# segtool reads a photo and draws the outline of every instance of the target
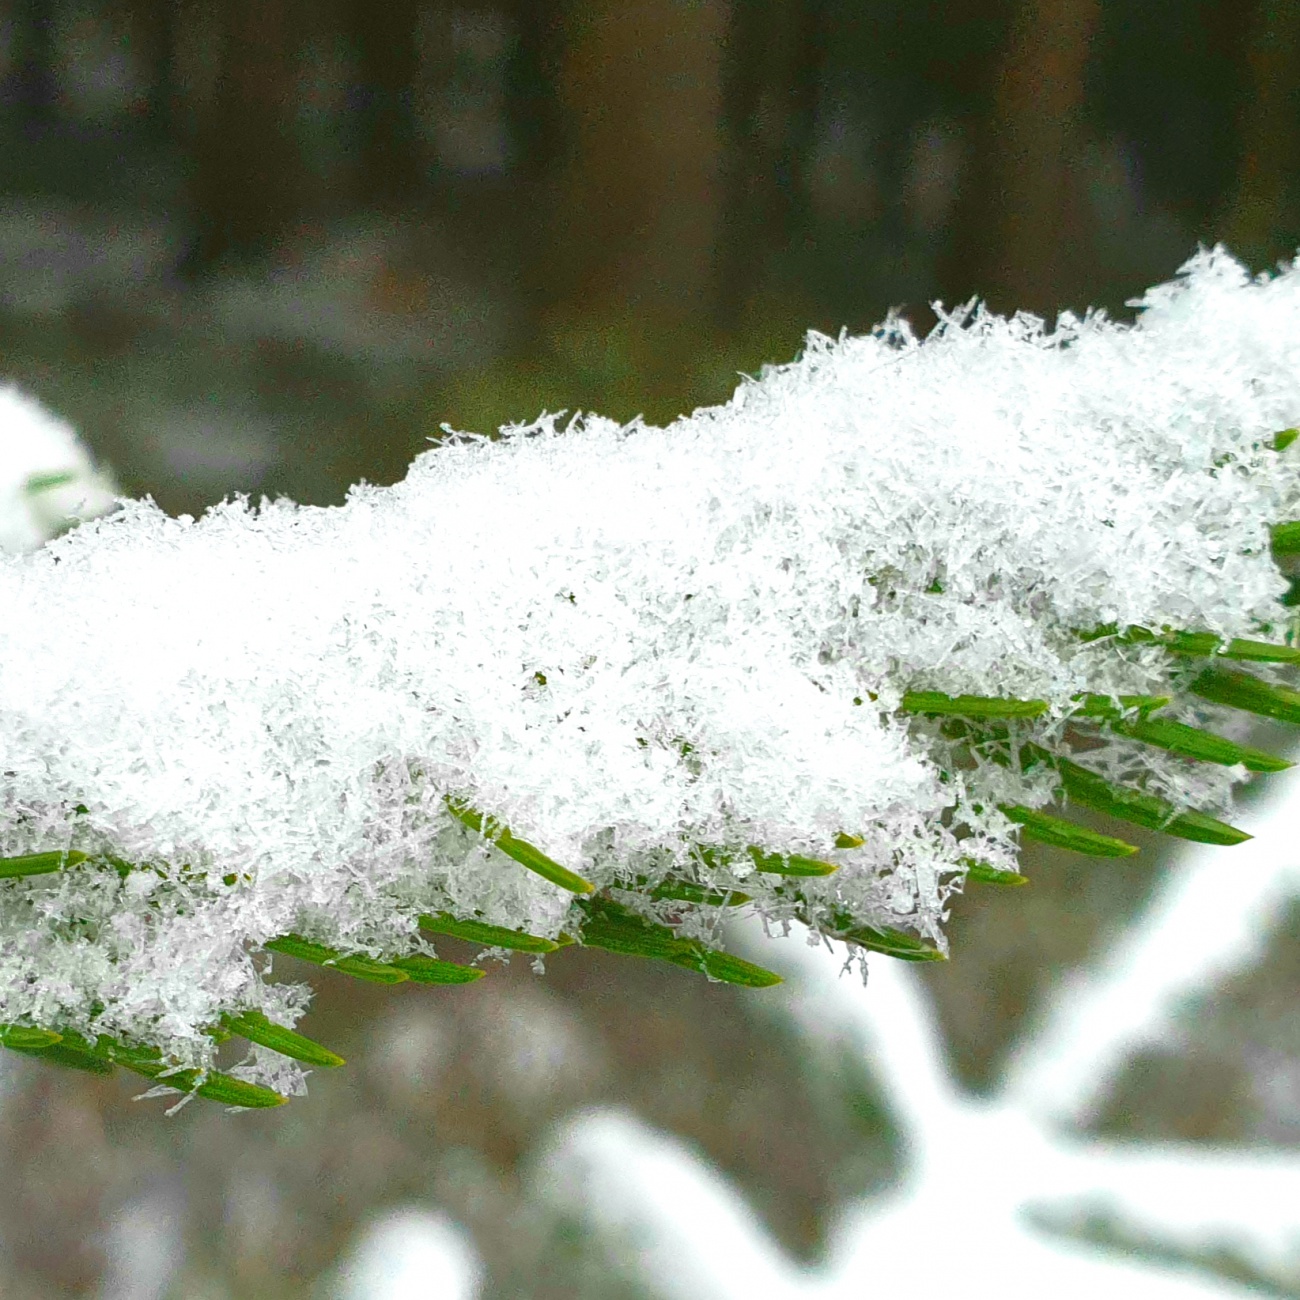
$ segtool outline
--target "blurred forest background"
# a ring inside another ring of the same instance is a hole
[[[511,0],[496,4],[384,0],[0,0],[0,369],[75,423],[127,492],[194,512],[236,490],[336,504],[353,481],[393,482],[444,423],[480,430],[562,408],[660,420],[728,396],[739,372],[793,357],[806,329],[864,331],[897,305],[924,333],[936,299],[1053,314],[1096,304],[1124,317],[1128,300],[1171,275],[1200,242],[1224,241],[1256,271],[1295,253],[1300,227],[1300,6],[1267,0]],[[233,1117],[196,1103],[169,1121],[126,1080],[81,1079],[7,1061],[0,1076],[0,1298],[321,1297],[329,1268],[371,1215],[400,1204],[439,1206],[469,1230],[488,1267],[487,1296],[524,1300],[644,1296],[632,1274],[533,1196],[538,1140],[577,1105],[615,1101],[699,1145],[740,1186],[788,1250],[815,1260],[838,1203],[889,1183],[905,1157],[860,1063],[812,1064],[756,994],[592,954],[560,954],[543,980],[518,961],[470,989],[386,992],[325,976],[305,1029],[354,1061],[280,1113]],[[961,899],[952,927],[955,961],[927,975],[961,1080],[986,1089],[1044,990],[1142,902],[1162,864],[1155,850],[1118,867],[1030,852],[1030,889]],[[1197,1011],[1179,1045],[1134,1062],[1102,1125],[1111,1134],[1300,1146],[1300,966],[1293,943],[1271,954],[1266,976]],[[1300,1294],[1300,1279],[1270,1279],[1271,1294]]]

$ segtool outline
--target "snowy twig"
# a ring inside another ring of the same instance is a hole
[[[1232,845],[1247,837],[1224,821],[1234,782],[1287,764],[1242,744],[1237,709],[1300,722],[1300,699],[1278,676],[1297,660],[1277,557],[1299,549],[1300,472],[1288,448],[1300,417],[1300,271],[1254,282],[1220,249],[1193,258],[1180,282],[1147,293],[1137,326],[1064,316],[1050,334],[1037,320],[958,312],[922,344],[895,318],[866,338],[810,337],[802,360],[742,384],[731,402],[659,428],[547,417],[493,439],[451,436],[391,488],[356,487],[341,509],[230,501],[195,522],[135,501],[32,554],[0,559],[0,875],[0,1034],[10,1046],[90,1068],[126,1067],[233,1102],[269,1104],[298,1086],[289,1058],[323,1066],[339,1059],[293,1032],[306,990],[267,981],[270,951],[382,982],[466,983],[480,972],[438,958],[429,936],[445,933],[542,954],[570,941],[669,960],[715,977],[758,986],[777,977],[715,948],[719,918],[735,904],[910,960],[941,958],[947,900],[965,879],[1014,883],[1020,835],[1112,857],[1132,847],[1043,811],[1057,797],[1195,841]],[[237,1080],[210,1074],[219,1040],[234,1033],[261,1045]]]

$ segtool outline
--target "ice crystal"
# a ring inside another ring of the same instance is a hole
[[[1300,421],[1300,271],[1254,281],[1220,249],[1191,260],[1178,281],[1147,293],[1137,325],[1065,315],[1050,331],[1037,319],[958,311],[922,343],[895,317],[864,338],[809,336],[803,356],[666,428],[547,416],[492,437],[454,436],[418,458],[401,484],[355,487],[342,508],[230,500],[195,521],[137,501],[30,554],[0,558],[0,857],[69,850],[88,857],[62,870],[0,883],[0,1020],[156,1045],[174,1064],[210,1067],[221,1017],[251,1009],[292,1025],[304,997],[269,980],[264,945],[285,935],[374,962],[432,953],[417,918],[440,914],[557,939],[568,933],[618,948],[622,906],[695,942],[712,938],[719,907],[653,900],[656,884],[741,891],[774,923],[799,916],[828,931],[909,931],[938,946],[948,897],[972,860],[1011,872],[1021,827],[1003,809],[1045,807],[1058,785],[1051,765],[1007,762],[1005,745],[1058,749],[1083,696],[1171,697],[1171,720],[1222,722],[1227,712],[1188,694],[1197,665],[1169,653],[1162,629],[1281,641],[1290,617],[1268,530],[1298,513],[1300,475],[1274,435]],[[1186,807],[1224,811],[1243,766],[1200,764],[1099,726],[1083,766]],[[919,692],[1043,701],[1038,715],[997,720],[992,748],[969,728],[907,704]],[[484,838],[495,825],[600,891],[587,905]],[[836,874],[798,879],[768,867],[831,862]],[[286,1085],[259,1052],[241,1076]]]

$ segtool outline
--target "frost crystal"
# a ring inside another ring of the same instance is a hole
[[[903,709],[906,691],[1045,700],[1041,716],[998,723],[1018,741],[1057,747],[1080,694],[1170,696],[1182,722],[1222,721],[1226,714],[1187,695],[1188,665],[1156,643],[1081,636],[1103,625],[1281,639],[1289,623],[1268,527],[1297,515],[1300,476],[1272,435],[1300,421],[1300,271],[1255,281],[1218,249],[1192,259],[1177,282],[1148,292],[1137,326],[1064,316],[1050,333],[1034,318],[954,314],[923,344],[896,318],[861,339],[810,336],[802,359],[743,383],[730,402],[660,429],[593,418],[512,427],[496,440],[460,436],[420,456],[397,486],[355,488],[340,509],[229,501],[196,522],[138,501],[29,555],[0,557],[0,857],[72,848],[89,859],[57,872],[0,883],[0,1020],[155,1044],[180,1065],[208,1067],[222,1014],[256,1009],[290,1025],[306,1003],[300,988],[268,982],[263,945],[285,934],[379,961],[425,952],[416,918],[435,913],[552,937],[581,931],[574,896],[513,860],[452,814],[447,800],[481,811],[621,904],[699,939],[712,935],[720,909],[645,901],[664,878],[743,890],[767,919],[805,916],[825,930],[904,928],[938,943],[947,897],[972,858],[1011,871],[1020,829],[1000,807],[1044,808],[1056,791],[1051,770],[993,760],[950,720]],[[1084,766],[1138,782],[1180,808],[1224,809],[1243,768],[1197,764],[1101,728]],[[795,881],[745,854],[746,846],[838,864],[835,875]],[[291,1087],[260,1049],[242,1076]]]

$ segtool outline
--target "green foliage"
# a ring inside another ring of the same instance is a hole
[[[421,927],[435,933],[440,933],[485,946],[540,954],[555,951],[559,945],[547,939],[472,919],[460,920],[444,912],[436,915],[422,915],[419,920]]]
[[[236,1015],[223,1016],[223,1027],[231,1033],[238,1034],[250,1041],[269,1048],[291,1058],[307,1064],[326,1067],[338,1067],[346,1063],[342,1057],[291,1029],[272,1023],[261,1011],[249,1010]]]
[[[88,856],[84,853],[72,851],[65,852],[43,852],[12,857],[0,858],[0,878],[15,878],[55,872],[69,866],[73,866],[85,861]]]
[[[1111,723],[1111,729],[1129,737],[1195,759],[1231,766],[1239,764],[1254,772],[1278,772],[1293,766],[1290,761],[1174,720],[1159,718],[1145,718],[1135,722],[1117,721]]]
[[[267,1108],[283,1104],[288,1099],[272,1090],[219,1072],[180,1068],[167,1062],[157,1048],[125,1044],[107,1035],[99,1035],[93,1041],[71,1031],[64,1031],[57,1042],[45,1047],[19,1047],[9,1042],[6,1046],[52,1064],[104,1075],[111,1074],[117,1065],[163,1085],[227,1105],[245,1108]]]
[[[1035,746],[1026,746],[1025,750],[1032,756],[1054,767],[1061,778],[1061,787],[1067,797],[1077,803],[1117,819],[1192,841],[1233,846],[1250,838],[1246,833],[1199,812],[1191,811],[1179,813],[1166,801],[1153,795],[1115,785],[1069,759],[1053,755]]]
[[[712,869],[720,869],[748,856],[758,871],[773,874],[810,877],[828,876],[838,870],[837,864],[798,855],[768,853],[756,846],[748,846],[741,855],[716,846],[699,846],[696,851],[702,862]]]
[[[909,692],[904,694],[901,708],[905,712],[936,716],[953,716],[971,718],[993,717],[1014,718],[1039,716],[1048,710],[1048,702],[1040,700],[1025,700],[968,695],[951,696],[938,692]]]
[[[978,883],[1014,887],[1029,884],[1029,878],[1016,872],[1001,869],[974,859],[964,859],[967,870],[965,880],[969,883]]]
[[[470,829],[482,835],[504,853],[531,871],[564,889],[577,894],[587,894],[594,891],[595,886],[550,858],[534,846],[513,836],[505,826],[461,802],[449,797],[445,801],[452,814]]]
[[[268,941],[264,948],[370,982],[385,984],[405,983],[410,977],[406,972],[391,964],[377,961],[361,956],[349,956],[323,945],[306,940],[299,936],[290,934]]]
[[[1266,682],[1250,674],[1207,667],[1189,686],[1191,693],[1212,702],[1288,723],[1300,725],[1300,692]]]
[[[391,964],[413,981],[421,984],[456,985],[474,983],[485,975],[483,970],[433,958],[421,953],[417,953],[395,959]]]
[[[1021,825],[1023,837],[1066,850],[1091,856],[1113,858],[1126,857],[1138,852],[1137,847],[1115,838],[1093,832],[1061,818],[1015,805],[1004,805],[999,808],[1007,817]]]
[[[581,938],[583,945],[612,952],[661,960],[706,974],[715,980],[757,988],[768,987],[782,982],[780,977],[740,958],[708,947],[695,940],[681,937],[667,926],[649,922],[610,899],[594,899],[580,901],[577,905],[583,915]]]

